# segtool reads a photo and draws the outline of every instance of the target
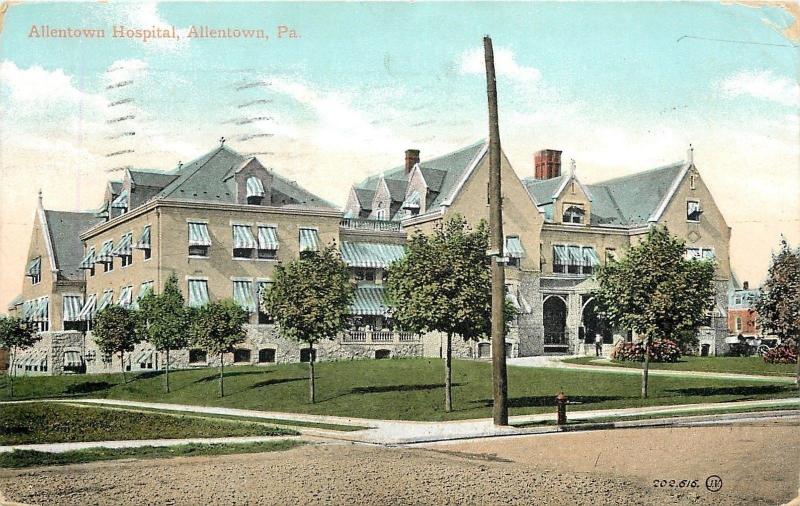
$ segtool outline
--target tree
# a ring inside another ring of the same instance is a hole
[[[136,334],[136,319],[135,312],[115,304],[111,304],[96,314],[93,330],[93,337],[101,353],[105,355],[111,355],[115,353],[119,354],[123,382],[127,383],[125,372],[124,353],[133,351],[135,345],[139,340]]]
[[[348,310],[353,298],[354,290],[346,264],[342,261],[339,253],[334,246],[328,246],[319,252],[303,252],[300,257],[284,265],[275,266],[273,284],[262,296],[261,307],[275,318],[282,336],[303,343],[307,343],[309,347],[309,395],[311,403],[315,403],[314,344],[323,339],[332,339],[345,328],[348,316]]]
[[[456,215],[445,223],[437,225],[432,235],[416,233],[407,243],[406,256],[390,265],[387,288],[390,301],[394,308],[393,318],[399,327],[414,332],[438,331],[447,335],[444,353],[445,377],[445,411],[452,412],[452,337],[457,334],[465,340],[475,340],[482,336],[488,336],[491,331],[491,285],[490,258],[487,254],[488,244],[488,230],[483,220],[473,231],[462,216]],[[514,317],[512,307],[506,303],[506,323]]]
[[[796,379],[796,384],[800,389],[800,248],[793,251],[782,237],[780,251],[773,255],[767,278],[762,287],[761,294],[756,303],[756,309],[758,313],[758,322],[764,332],[777,335],[782,341],[793,340],[798,359]]]
[[[150,291],[140,300],[137,321],[137,332],[141,339],[150,342],[156,350],[165,352],[166,356],[165,377],[165,392],[170,392],[169,374],[170,370],[170,350],[183,348],[187,345],[189,324],[188,310],[184,305],[184,299],[178,286],[178,278],[173,272],[167,280],[162,293],[157,295]]]
[[[7,348],[10,353],[11,366],[14,366],[18,350],[22,350],[32,346],[41,338],[26,321],[16,317],[12,317],[0,316],[0,348]],[[16,366],[8,375],[10,391],[10,397],[14,397],[13,383],[13,379],[16,375]]]
[[[241,343],[245,340],[244,324],[249,320],[249,314],[235,302],[229,299],[225,299],[215,302],[211,302],[193,311],[191,330],[191,340],[195,346],[204,350],[210,355],[219,355],[219,389],[220,397],[224,397],[224,353],[234,351],[235,346]]]
[[[652,227],[642,242],[630,248],[625,257],[619,261],[608,263],[599,270],[597,277],[600,287],[596,294],[601,316],[613,325],[632,330],[643,337],[645,351],[642,376],[642,397],[647,397],[650,344],[654,339],[679,339],[688,332],[693,336],[697,328],[706,321],[708,312],[714,307],[713,262],[705,260],[690,260],[685,257],[685,247],[683,241],[671,235],[665,227]]]

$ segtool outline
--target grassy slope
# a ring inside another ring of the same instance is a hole
[[[307,364],[291,364],[268,367],[237,367],[226,373],[226,398],[217,397],[216,369],[200,369],[175,372],[170,378],[174,389],[169,395],[163,392],[160,375],[145,374],[123,386],[115,375],[31,378],[18,379],[15,389],[20,395],[42,397],[77,395],[146,401],[233,407],[258,410],[308,413],[383,419],[438,420],[491,417],[491,366],[487,362],[454,361],[454,413],[443,413],[443,363],[437,359],[407,359],[403,360],[371,360],[321,363],[317,366],[318,403],[311,405],[307,402]],[[570,409],[595,409],[785,397],[798,394],[792,386],[749,381],[696,378],[651,378],[651,397],[644,401],[639,398],[639,377],[632,375],[535,368],[509,367],[509,396],[512,415],[553,411],[555,395],[562,389],[575,404]],[[7,394],[0,380],[0,396]]]
[[[52,443],[80,441],[94,441],[140,439],[158,439],[200,437],[260,436],[280,436],[298,434],[293,431],[274,427],[261,423],[203,419],[188,416],[133,412],[39,403],[3,405],[0,411],[0,444]]]
[[[99,448],[56,453],[49,453],[26,450],[19,450],[0,454],[0,468],[21,468],[39,466],[64,465],[105,460],[112,460],[130,458],[166,458],[186,456],[196,456],[219,455],[246,453],[256,453],[287,450],[305,443],[295,440],[279,440],[266,442],[250,443],[218,444],[192,444],[167,447],[155,447],[125,448],[121,449]]]
[[[650,368],[657,369],[683,371],[694,371],[766,375],[793,376],[795,372],[795,364],[768,364],[760,357],[702,357],[688,356],[675,363],[651,363]],[[597,357],[582,357],[571,359],[566,359],[565,362],[586,365],[606,365],[631,368],[641,368],[641,363],[633,362],[613,362],[592,363]]]

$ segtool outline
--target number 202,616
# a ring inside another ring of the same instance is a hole
[[[674,480],[654,479],[653,482],[653,486],[657,488],[699,488],[699,482],[697,479],[693,480]]]

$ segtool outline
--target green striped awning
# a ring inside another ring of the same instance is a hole
[[[94,293],[87,298],[77,317],[78,320],[83,321],[90,320],[94,316],[97,301],[97,297]]]
[[[305,228],[301,228],[299,232],[299,238],[300,252],[309,251],[319,251],[319,239],[318,234],[316,229]]]
[[[193,223],[188,223],[189,241],[189,245],[194,246],[211,246],[211,240],[206,223]]]
[[[95,262],[95,248],[90,248],[88,252],[82,260],[78,267],[81,269],[90,269],[94,266]]]
[[[128,194],[127,190],[123,190],[114,200],[111,204],[111,208],[128,209]]]
[[[132,233],[125,233],[121,238],[116,247],[112,252],[113,256],[132,256]]]
[[[233,247],[237,249],[254,249],[257,247],[257,243],[253,235],[249,226],[241,225],[234,225],[232,226],[234,246]]]
[[[64,367],[71,368],[80,367],[83,363],[83,359],[79,351],[64,351]]]
[[[95,314],[101,311],[107,307],[112,303],[113,299],[113,290],[107,290],[103,292],[103,293],[97,305],[96,309]]]
[[[387,268],[391,263],[404,257],[405,250],[403,245],[396,244],[374,243],[354,242],[344,241],[341,245],[341,252],[343,261],[350,267]]]
[[[600,263],[598,255],[593,247],[584,247],[583,250],[584,265],[597,267]]]
[[[23,302],[22,313],[22,319],[27,320],[31,320],[33,317],[37,306],[35,300],[28,300]]]
[[[118,305],[124,308],[129,308],[132,302],[132,286],[125,286],[121,288],[121,289],[118,301]]]
[[[188,293],[189,291],[188,304],[191,307],[201,307],[209,302],[208,287],[206,280],[188,280]]]
[[[26,271],[26,275],[30,277],[37,276],[41,274],[41,257],[37,257],[29,262]]]
[[[49,297],[40,297],[37,301],[36,309],[34,315],[34,321],[39,321],[41,322],[48,321],[49,313]]]
[[[525,254],[525,251],[518,236],[507,236],[505,242],[505,256],[513,258],[523,258]]]
[[[114,248],[113,247],[113,241],[109,240],[109,241],[104,242],[99,253],[96,257],[95,261],[98,263],[113,263],[113,258],[112,253]]]
[[[244,309],[249,312],[256,312],[256,304],[253,295],[253,285],[251,281],[235,280],[233,283],[233,291],[234,301]]]
[[[583,255],[582,250],[580,246],[569,246],[568,249],[569,256],[569,260],[568,265],[578,266],[583,265]]]
[[[267,250],[278,250],[279,245],[276,228],[269,226],[258,226],[258,249]]]
[[[135,246],[138,249],[151,249],[151,225],[146,225],[140,237]]]
[[[419,209],[420,205],[421,198],[419,192],[415,191],[408,195],[402,204],[402,209]]]
[[[262,181],[258,177],[252,176],[247,179],[246,185],[247,189],[247,197],[264,197],[265,193],[264,187]]]
[[[81,297],[77,295],[63,295],[63,321],[77,321],[83,305]]]
[[[567,247],[562,245],[553,245],[553,263],[559,265],[565,265],[569,264],[569,259],[567,251]]]
[[[387,301],[385,292],[383,287],[375,286],[361,286],[356,289],[354,300],[350,307],[350,314],[357,315],[388,315],[390,308]]]

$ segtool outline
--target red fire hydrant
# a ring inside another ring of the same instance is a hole
[[[567,421],[566,407],[568,398],[562,391],[556,396],[557,414],[557,424],[560,426],[566,425]]]

